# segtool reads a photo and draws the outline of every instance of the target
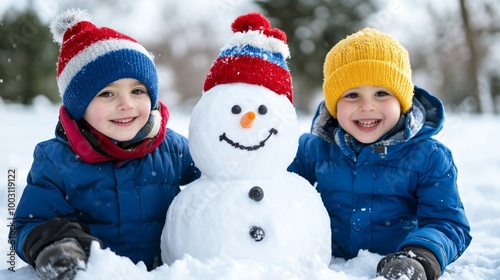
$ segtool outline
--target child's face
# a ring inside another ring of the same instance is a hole
[[[149,94],[145,86],[137,80],[128,78],[118,80],[110,84],[99,92],[90,103],[85,112],[83,118],[93,127],[101,133],[112,139],[119,141],[126,141],[132,139],[147,122],[151,111],[151,102]]]
[[[368,144],[376,141],[396,125],[399,119],[401,111],[399,101],[393,93],[386,89],[381,87],[367,86],[362,86],[345,91],[341,96],[337,104],[337,119],[344,130],[362,143]]]

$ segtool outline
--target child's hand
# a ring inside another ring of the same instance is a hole
[[[88,257],[78,241],[73,238],[66,238],[48,246],[41,251],[36,258],[35,262],[37,275],[43,280],[55,279],[62,280],[73,280],[79,269],[80,270],[85,270]]]
[[[416,246],[410,246],[405,248],[401,251],[393,254],[390,254],[380,260],[377,266],[377,275],[385,277],[387,279],[399,279],[404,276],[411,280],[433,280],[438,279],[441,274],[441,266],[432,252],[422,247]]]

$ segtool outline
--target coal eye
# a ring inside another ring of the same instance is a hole
[[[234,105],[231,110],[232,113],[235,114],[240,114],[242,110],[240,106],[236,105]]]
[[[265,115],[267,112],[267,107],[264,105],[260,105],[258,108],[258,113],[262,115]]]

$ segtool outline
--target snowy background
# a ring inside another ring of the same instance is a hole
[[[466,279],[500,279],[500,150],[494,144],[500,137],[500,117],[485,115],[448,115],[444,128],[437,138],[452,149],[459,172],[458,182],[463,202],[471,224],[473,241],[462,257],[448,267],[441,279],[455,280]],[[132,264],[128,259],[116,255],[111,251],[94,248],[86,272],[80,273],[76,279],[248,279],[375,279],[375,267],[381,256],[361,250],[358,257],[348,261],[341,259],[333,259],[329,266],[297,267],[293,264],[281,266],[265,266],[247,261],[230,261],[215,260],[208,262],[201,262],[187,256],[170,266],[165,265],[151,272],[147,272],[144,266]],[[58,106],[51,105],[47,100],[39,98],[33,106],[9,105],[0,102],[0,127],[2,134],[0,141],[0,182],[0,279],[37,279],[33,270],[19,259],[15,261],[15,273],[8,270],[14,263],[9,263],[9,245],[7,241],[9,217],[7,195],[8,169],[16,168],[16,204],[19,199],[26,183],[26,177],[32,161],[32,153],[35,145],[39,142],[52,137],[57,119]],[[167,126],[186,136],[189,121],[190,109],[181,109],[171,106],[171,116]],[[311,116],[298,114],[302,132],[308,131]]]
[[[449,114],[443,130],[437,137],[453,151],[459,173],[458,182],[463,202],[471,224],[473,241],[462,257],[448,267],[441,279],[452,280],[481,280],[500,279],[500,151],[495,144],[500,138],[500,116]],[[170,266],[165,265],[149,273],[142,265],[135,265],[125,258],[117,256],[109,250],[93,249],[87,271],[79,274],[77,279],[282,279],[342,279],[358,280],[375,279],[375,267],[382,256],[364,251],[352,260],[333,259],[328,267],[297,267],[292,264],[288,266],[265,266],[247,261],[219,260],[203,263],[187,256]],[[58,106],[51,105],[45,98],[36,99],[34,106],[8,105],[0,102],[0,172],[0,279],[37,279],[35,272],[18,258],[11,264],[9,255],[10,249],[7,240],[9,219],[7,190],[9,169],[16,169],[16,204],[20,199],[32,160],[33,149],[37,143],[53,137],[57,118]],[[219,39],[225,42],[230,34],[228,27],[235,15],[240,13],[236,8],[242,6],[248,9],[252,6],[245,0],[229,0],[209,2],[205,0],[189,0],[197,4],[178,11],[177,16],[199,19],[208,14],[211,18],[211,23],[220,28]],[[421,13],[414,1],[409,1],[409,7],[396,11],[387,9],[375,20],[376,26],[384,30],[388,29],[405,43],[405,34],[411,34],[420,40],[426,37],[425,13]],[[155,5],[145,5],[137,1],[139,10],[134,9],[134,16],[113,16],[112,27],[129,32],[132,36],[142,41],[157,33],[157,29],[144,32],[144,25],[148,26],[159,20],[153,16],[136,16],[145,14],[152,15]],[[170,106],[171,114],[168,127],[186,136],[191,108],[182,109],[175,105],[176,93],[166,92],[163,100]],[[2,0],[0,4],[0,12],[13,3],[21,7],[32,3],[39,9],[44,20],[49,21],[63,1],[57,0],[42,1]],[[302,133],[309,130],[311,116],[299,114]],[[109,23],[109,11],[103,11],[95,16],[98,25]],[[409,18],[418,18],[419,28],[407,28]],[[223,3],[216,11],[200,3]],[[437,1],[444,6],[457,2],[453,0]],[[389,1],[393,8],[404,2]],[[16,272],[8,271],[14,264]],[[163,79],[163,89],[169,83]],[[169,4],[175,1],[160,1]],[[168,28],[167,24],[158,28]],[[409,29],[418,33],[408,33]],[[187,5],[185,0],[181,5]]]

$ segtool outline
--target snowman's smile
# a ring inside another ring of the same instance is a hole
[[[233,147],[238,149],[250,151],[258,150],[259,148],[264,147],[264,146],[266,142],[274,133],[275,136],[278,132],[276,129],[272,128],[269,131],[269,135],[257,145],[249,146],[245,146],[228,138],[225,133],[219,136],[219,140],[221,141],[225,141]]]

